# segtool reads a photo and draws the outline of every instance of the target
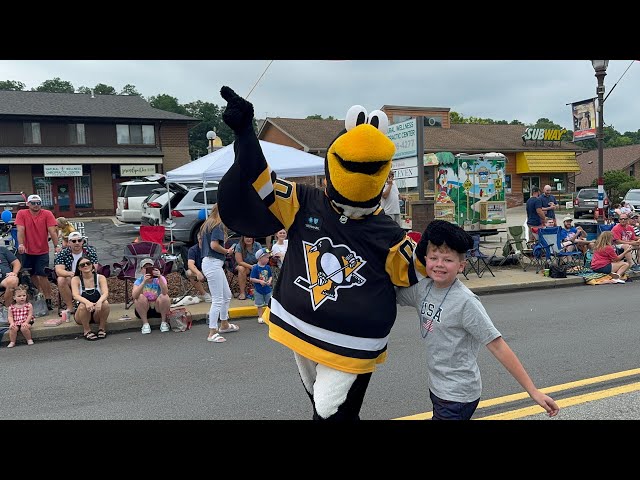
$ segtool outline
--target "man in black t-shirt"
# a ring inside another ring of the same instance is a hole
[[[0,246],[0,286],[5,287],[4,304],[8,307],[13,301],[14,290],[18,286],[19,282],[18,274],[21,268],[21,264],[17,257],[8,249],[4,246]]]
[[[531,197],[526,201],[527,223],[529,230],[529,241],[532,241],[534,238],[537,239],[537,235],[535,235],[531,228],[544,226],[545,222],[545,215],[542,209],[542,202],[540,198],[540,188],[534,185],[531,189]]]

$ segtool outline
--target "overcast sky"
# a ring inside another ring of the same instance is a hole
[[[224,106],[225,102],[219,95],[220,86],[228,85],[245,98],[253,88],[249,99],[254,105],[256,118],[273,117],[303,118],[317,114],[343,119],[349,107],[356,104],[362,105],[369,111],[388,105],[431,107],[448,107],[462,115],[500,120],[519,120],[527,124],[545,118],[572,130],[570,103],[596,96],[597,81],[590,60],[349,60],[345,61],[311,60],[255,60],[144,60],[139,61],[97,60],[0,60],[0,80],[13,80],[23,82],[28,90],[56,77],[72,83],[75,88],[103,83],[114,87],[118,92],[127,84],[132,84],[145,98],[165,93],[176,98],[181,105],[198,100]],[[628,60],[610,60],[605,80],[606,94],[617,85],[605,104],[605,124],[612,126],[621,133],[640,130],[640,62]]]

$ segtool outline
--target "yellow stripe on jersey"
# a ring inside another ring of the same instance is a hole
[[[409,270],[412,269],[416,272],[418,279],[421,275],[426,277],[426,272],[425,265],[413,255],[416,244],[410,237],[406,236],[403,240],[390,248],[385,264],[385,271],[388,273],[392,283],[399,287],[407,287],[411,285]]]
[[[267,164],[267,168],[265,168],[252,184],[253,187],[258,194],[263,199],[269,194],[273,191],[273,185],[271,181],[271,173],[270,169]]]
[[[375,371],[377,365],[386,361],[388,352],[386,350],[376,358],[372,359],[359,359],[332,353],[314,346],[293,335],[270,321],[270,308],[266,307],[262,316],[265,322],[269,327],[269,337],[311,360],[344,372],[356,374],[368,373]]]
[[[297,195],[297,186],[295,182],[291,182],[278,178],[274,184],[275,196],[275,202],[268,207],[275,217],[283,224],[284,228],[288,230],[293,223],[296,215],[300,208],[299,201]]]

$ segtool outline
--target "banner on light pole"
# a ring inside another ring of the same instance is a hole
[[[591,98],[583,101],[572,103],[572,110],[574,130],[573,138],[573,142],[596,138],[597,134],[596,119],[596,106],[595,98]]]

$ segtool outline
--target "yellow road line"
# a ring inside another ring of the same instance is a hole
[[[640,368],[629,370],[576,381],[539,389],[544,393],[548,394],[556,392],[594,384],[640,374]],[[520,393],[508,395],[492,399],[484,400],[479,402],[478,409],[512,402],[530,397],[525,391]],[[396,418],[393,420],[424,420],[432,418],[432,411]],[[545,411],[537,405],[531,408],[538,409],[534,413],[530,413],[522,416],[532,415]],[[565,399],[557,402],[560,406],[560,402],[564,402],[569,399]],[[578,396],[570,398],[580,398],[583,396]]]
[[[579,395],[559,400],[556,402],[561,409],[571,406],[577,405],[594,401],[640,390],[640,382],[632,384],[616,387],[610,389]],[[485,417],[479,418],[476,420],[511,420],[539,414],[546,413],[542,407],[535,405],[536,406],[527,407],[503,413],[492,415]]]

